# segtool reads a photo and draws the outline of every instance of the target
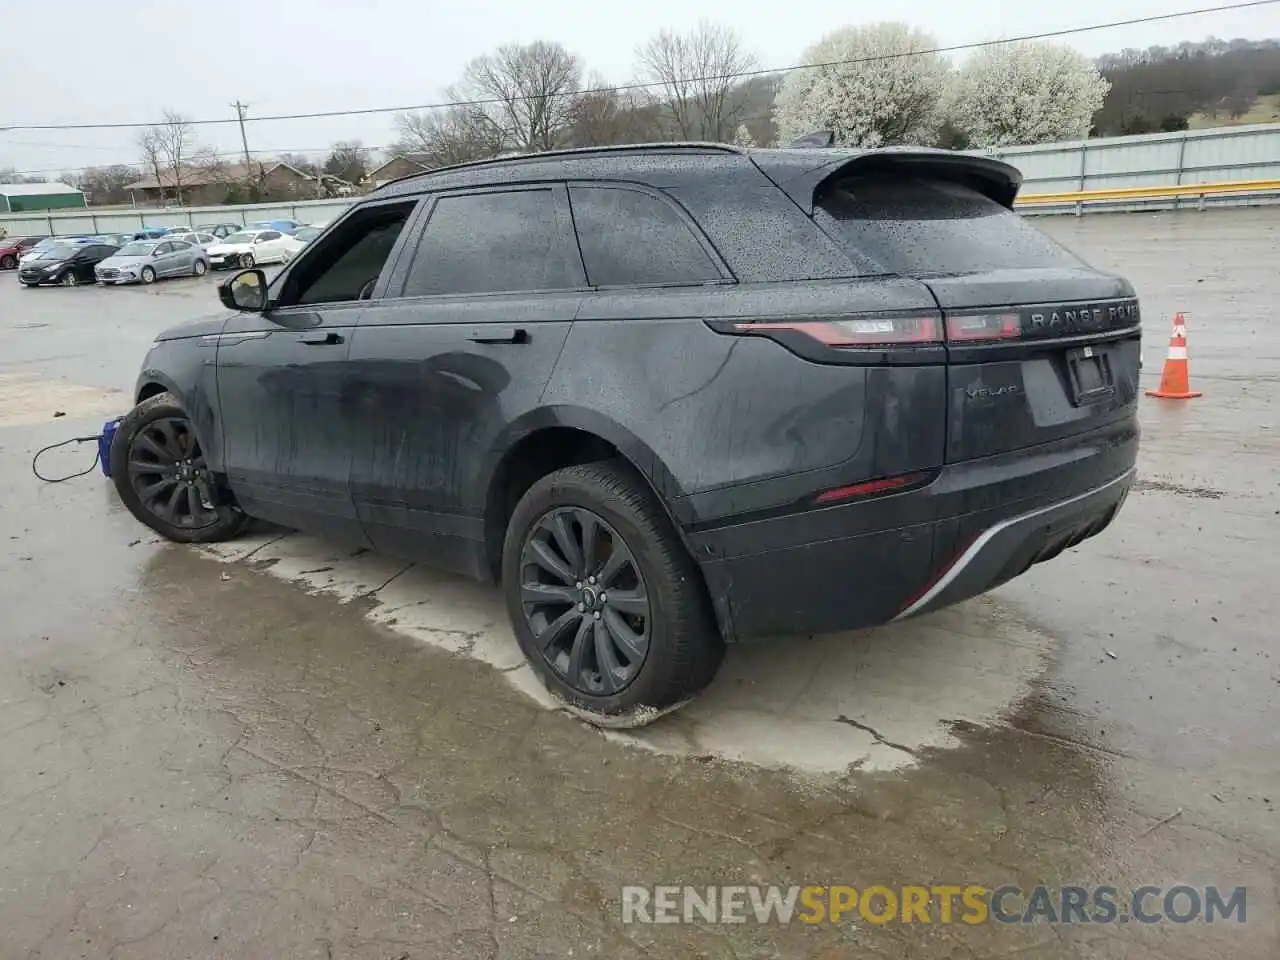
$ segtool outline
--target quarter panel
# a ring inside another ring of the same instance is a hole
[[[827,284],[739,286],[692,290],[640,290],[593,294],[585,300],[544,397],[544,407],[585,407],[634,436],[665,468],[646,470],[656,489],[668,489],[670,509],[684,525],[702,524],[749,512],[779,508],[826,487],[940,465],[942,460],[945,422],[945,371],[942,366],[908,367],[829,365],[805,361],[776,343],[759,338],[718,335],[701,322],[705,318],[812,317],[873,310],[934,308],[928,293],[911,281]]]

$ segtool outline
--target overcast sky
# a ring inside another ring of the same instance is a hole
[[[407,0],[225,0],[184,4],[175,0],[65,0],[54,8],[12,0],[0,43],[0,166],[54,174],[68,168],[137,160],[136,130],[4,131],[9,124],[153,121],[168,107],[194,118],[234,118],[231,100],[249,102],[251,116],[437,102],[468,60],[504,42],[560,41],[613,83],[632,78],[635,44],[663,27],[687,29],[703,18],[733,26],[764,67],[786,67],[823,33],[840,26],[894,17],[930,31],[945,45],[1027,34],[1207,6],[1213,0],[1085,0],[1044,6],[1020,0],[905,0],[891,5],[850,3],[846,0],[649,0],[637,3],[574,0],[481,0],[428,4]],[[1279,4],[1079,34],[1064,40],[1088,54],[1214,37],[1280,38]],[[358,138],[375,148],[394,139],[391,115],[250,123],[250,149],[319,154],[336,139]],[[235,122],[197,128],[198,144],[230,153],[241,150]]]

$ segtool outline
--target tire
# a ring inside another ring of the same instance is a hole
[[[17,265],[17,260],[11,255],[5,255],[4,257],[0,257],[0,269],[14,269]]]
[[[56,282],[60,285],[70,287],[78,286],[80,282],[78,277],[73,270],[68,270],[59,276]]]
[[[624,461],[607,461],[563,468],[540,479],[523,495],[513,512],[504,539],[502,573],[503,591],[514,631],[527,660],[553,694],[606,722],[631,717],[640,723],[682,703],[709,683],[719,667],[724,648],[701,576],[668,517],[642,478]],[[586,562],[583,532],[591,524],[599,532],[591,539],[594,562]],[[533,557],[545,557],[548,546],[561,569],[559,576]],[[576,538],[577,552],[560,547],[560,532]],[[614,642],[615,636],[644,639],[642,657],[633,655],[642,644]],[[628,558],[614,565],[619,541]],[[578,578],[591,569],[602,575],[596,580]],[[610,662],[620,670],[602,670]],[[628,606],[619,604],[625,593]]]
[[[193,275],[196,277],[200,277],[204,276],[208,269],[208,266],[203,259],[197,259],[193,266]]]
[[[240,255],[239,260],[239,264],[242,269],[249,269],[255,266],[255,260],[253,254],[249,253]]]
[[[139,277],[143,284],[151,284],[155,282],[157,278],[155,270],[149,266],[144,266],[140,272]]]
[[[110,450],[112,480],[123,503],[136,518],[169,540],[187,543],[217,542],[235,537],[249,520],[236,507],[220,502],[226,499],[216,488],[216,481],[204,468],[203,454],[187,416],[170,393],[162,393],[139,403],[118,426]],[[138,468],[154,463],[157,469]]]

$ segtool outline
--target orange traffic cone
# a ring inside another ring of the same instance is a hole
[[[1170,399],[1188,399],[1202,396],[1201,392],[1190,390],[1185,321],[1183,312],[1178,312],[1175,317],[1167,358],[1164,365],[1158,390],[1145,390],[1147,396]]]

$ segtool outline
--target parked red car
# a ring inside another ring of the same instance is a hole
[[[20,258],[26,250],[46,237],[34,236],[32,237],[12,237],[0,238],[0,269],[12,269],[17,267]]]

